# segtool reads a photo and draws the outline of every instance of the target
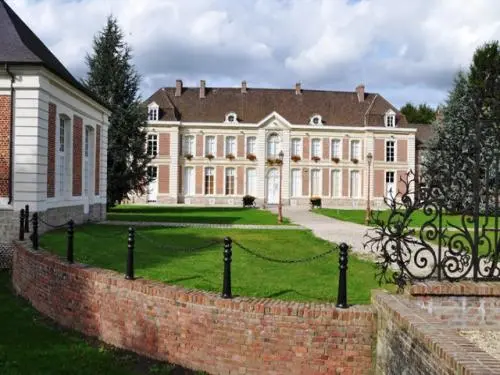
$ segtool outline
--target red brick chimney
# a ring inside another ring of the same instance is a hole
[[[206,84],[205,80],[200,80],[200,91],[199,95],[200,99],[202,98],[206,98]]]
[[[358,100],[360,103],[364,102],[365,96],[365,86],[362,84],[361,84],[357,86],[356,89]]]
[[[296,83],[295,87],[295,91],[296,95],[301,95],[302,93],[301,87],[301,83],[299,82],[297,83]]]
[[[178,97],[182,95],[183,84],[182,80],[176,80],[176,85],[175,96]]]
[[[241,93],[247,93],[247,84],[246,80],[243,80],[241,83]]]

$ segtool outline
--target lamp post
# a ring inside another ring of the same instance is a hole
[[[282,209],[282,172],[284,155],[283,151],[280,151],[279,155],[278,155],[280,163],[279,164],[280,166],[279,171],[280,169],[279,178],[279,193],[278,212],[278,222],[281,224],[283,222]]]
[[[365,220],[365,224],[368,225],[370,220],[371,213],[370,198],[370,194],[371,178],[370,180],[371,165],[373,157],[371,153],[367,153],[368,173],[368,185],[367,200],[367,204]]]

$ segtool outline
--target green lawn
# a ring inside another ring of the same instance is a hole
[[[315,237],[310,231],[211,230],[196,228],[149,228],[137,228],[135,260],[137,276],[185,286],[217,292],[221,292],[223,264],[223,237],[228,236],[255,252],[280,259],[296,259],[322,253],[332,248],[331,244]],[[239,246],[233,245],[232,281],[233,295],[265,297],[301,301],[335,301],[337,294],[338,272],[338,252],[308,263],[294,264],[279,264],[260,259],[243,251]],[[75,229],[75,259],[84,263],[124,272],[127,248],[127,227],[114,227],[99,225],[86,225]],[[349,303],[369,303],[371,289],[379,287],[374,277],[375,269],[373,263],[351,256],[349,260],[348,287]],[[41,236],[41,246],[63,256],[66,242],[64,231],[56,231]],[[215,240],[217,244],[211,245]]]
[[[6,272],[0,272],[0,318],[2,327],[0,331],[0,375],[46,375],[69,374],[93,375],[100,374],[112,375],[181,374],[194,374],[194,372],[184,372],[178,367],[150,360],[125,351],[118,350],[83,337],[83,336],[55,326],[49,319],[42,316],[37,312],[24,300],[13,295],[10,288],[10,275]]]
[[[220,224],[250,224],[273,225],[278,224],[278,216],[268,211],[255,208],[229,207],[203,207],[181,206],[162,206],[140,205],[121,205],[111,209],[107,215],[107,220],[130,221],[157,222],[207,223]],[[288,219],[284,217],[283,224],[290,224]]]
[[[365,224],[365,220],[366,210],[336,209],[332,209],[322,208],[320,209],[314,209],[313,212],[333,218],[340,220],[347,221],[359,224]],[[429,220],[431,216],[427,216],[421,211],[417,211],[412,215],[410,227],[420,227]],[[447,226],[447,223],[453,224],[461,227],[461,215],[443,215],[443,226]],[[385,221],[388,219],[391,212],[390,210],[386,210],[382,211],[374,211],[374,216],[378,212],[380,212],[380,219]],[[492,227],[494,223],[494,219],[490,219],[489,227]],[[485,222],[485,217],[481,217],[480,220],[481,225]],[[468,224],[469,228],[473,226],[473,224]],[[370,225],[374,225],[372,222]]]

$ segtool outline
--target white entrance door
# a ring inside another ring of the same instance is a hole
[[[152,180],[148,183],[147,200],[149,202],[156,202],[157,200],[158,189],[157,174],[157,167],[155,166],[149,166],[147,170],[148,175]]]
[[[393,199],[395,196],[397,192],[396,193],[395,180],[395,172],[390,171],[392,172],[386,172],[386,197]]]
[[[277,169],[274,168],[269,170],[267,178],[267,203],[270,204],[278,204],[279,202],[279,174]]]

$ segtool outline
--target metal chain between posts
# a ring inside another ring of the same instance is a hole
[[[259,254],[255,252],[244,246],[238,242],[233,240],[233,243],[246,252],[258,258],[272,262],[286,264],[303,263],[313,261],[324,257],[335,252],[337,250],[337,246],[323,253],[304,258],[296,259],[278,259]]]
[[[136,237],[142,238],[155,246],[160,249],[177,251],[190,252],[201,250],[211,247],[215,245],[223,242],[220,240],[216,240],[204,245],[202,245],[198,247],[190,248],[172,247],[161,244],[142,234],[138,231],[135,232]]]
[[[53,225],[45,221],[38,216],[38,222],[43,224],[47,226],[55,229],[59,229],[62,228],[67,227],[67,226],[71,220],[66,221],[65,223],[58,225]]]

